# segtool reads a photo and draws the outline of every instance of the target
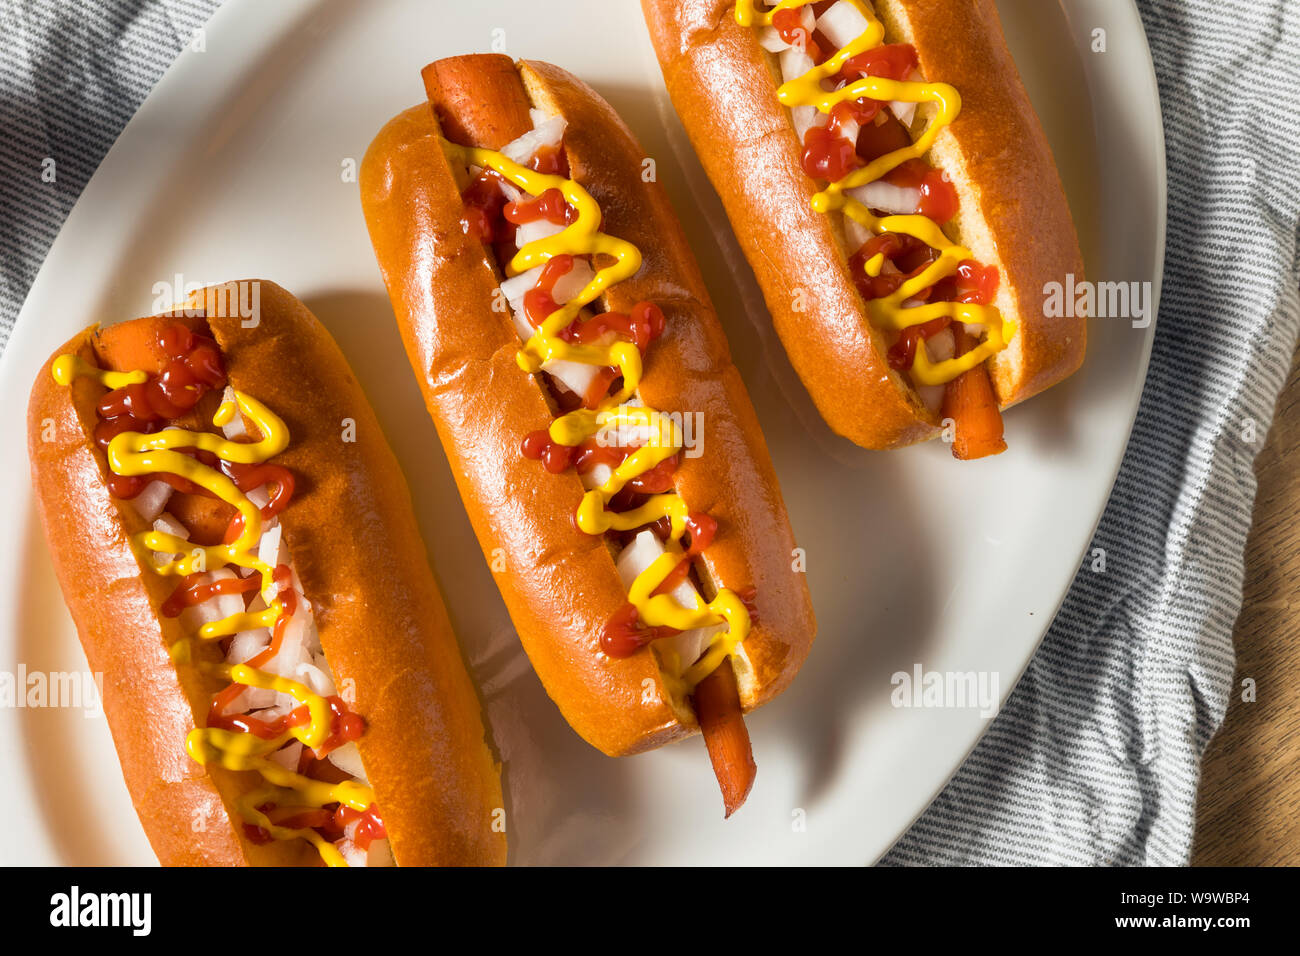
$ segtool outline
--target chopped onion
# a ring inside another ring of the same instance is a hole
[[[683,665],[689,666],[699,659],[708,647],[714,635],[728,630],[728,625],[724,623],[685,631],[670,638],[671,644]]]
[[[222,398],[222,404],[228,402],[236,405],[236,410],[230,421],[221,427],[226,438],[232,440],[238,440],[249,436],[249,432],[245,426],[242,413],[238,408],[235,392],[231,386],[227,385]]]
[[[276,691],[268,688],[245,687],[226,708],[225,712],[229,714],[246,713],[261,709],[260,719],[271,720],[289,711],[274,712],[274,705],[279,696]]]
[[[344,838],[339,840],[335,845],[349,867],[365,867],[367,863],[367,853],[361,850],[352,840]]]
[[[226,658],[227,662],[232,664],[243,663],[251,659],[267,647],[271,639],[271,632],[266,628],[256,628],[239,632],[232,639]]]
[[[544,266],[538,266],[502,281],[500,289],[513,308],[521,308],[525,293],[534,287],[540,278]]]
[[[855,253],[863,247],[874,235],[866,226],[849,216],[845,215],[842,220],[847,245],[851,254]]]
[[[913,102],[901,101],[890,101],[888,105],[890,112],[905,126],[910,127],[913,121],[918,103]],[[907,78],[908,82],[919,82],[924,79],[918,70],[913,69]]]
[[[509,202],[518,202],[522,201],[526,198],[526,194],[509,181],[502,178],[497,181],[498,186],[504,194]]]
[[[259,561],[273,568],[282,563],[281,557],[282,553],[281,529],[278,523],[264,531],[259,541],[258,552]]]
[[[553,298],[560,305],[568,302],[582,291],[595,275],[593,268],[587,260],[575,258],[572,268],[555,282],[553,290]]]
[[[260,509],[266,506],[269,502],[270,496],[266,489],[265,485],[263,485],[249,490],[246,495],[251,502]],[[264,522],[264,527],[269,526]],[[274,517],[271,521],[275,521]]]
[[[337,767],[354,778],[368,784],[360,754],[355,742],[349,742],[328,753],[326,758]]]
[[[607,464],[601,463],[597,463],[592,469],[585,474],[580,475],[583,485],[586,490],[591,490],[604,484],[613,473],[613,468]]]
[[[636,577],[666,551],[653,531],[646,530],[639,533],[617,558],[616,565],[625,586],[629,588]],[[679,634],[667,639],[682,662],[688,666],[696,661],[708,646],[714,635],[727,629],[728,625],[724,623],[684,631]],[[688,579],[671,592],[671,596],[681,605],[688,608],[697,607],[701,601],[697,591]]]
[[[851,143],[856,144],[859,135],[860,125],[857,121],[850,119],[846,119],[840,125],[840,132],[843,138]]]
[[[659,430],[646,425],[631,423],[619,423],[600,428],[596,435],[597,443],[609,447],[623,448],[628,447],[640,447],[660,438]],[[672,437],[665,432],[664,439]],[[669,427],[665,422],[665,430]]]
[[[815,64],[811,56],[805,52],[792,47],[780,53],[779,58],[780,67],[783,79],[787,82],[799,78],[814,68]]]
[[[925,342],[928,356],[931,362],[945,361],[954,357],[955,353],[955,346],[953,334],[950,328],[946,328],[928,338]]]
[[[533,129],[525,133],[501,149],[501,153],[516,163],[525,164],[543,147],[557,146],[561,143],[566,124],[564,117],[554,116],[534,125]]]
[[[862,186],[847,190],[846,193],[869,209],[876,209],[893,214],[912,214],[916,212],[921,198],[920,190],[913,187],[901,187],[878,180]]]
[[[331,678],[322,670],[313,663],[304,661],[296,667],[294,677],[312,690],[312,692],[324,697],[333,696],[337,691]]]
[[[792,121],[799,141],[803,144],[807,132],[810,128],[826,126],[828,119],[827,115],[822,113],[813,106],[802,105],[791,108]]]
[[[188,540],[189,536],[188,530],[173,516],[168,512],[163,512],[153,521],[153,530]]]
[[[629,589],[636,578],[658,558],[665,553],[665,548],[653,531],[646,530],[639,533],[630,545],[625,547],[616,560],[616,565],[625,587]],[[698,606],[700,599],[698,593],[688,578],[670,592],[674,600],[685,608],[692,609]]]
[[[306,643],[306,616],[296,612],[287,621],[278,651],[274,657],[262,667],[269,672],[291,679],[295,679],[298,667],[309,659],[309,653]]]
[[[843,48],[867,31],[869,22],[859,9],[847,0],[838,0],[816,20],[816,27],[838,48]]]
[[[574,361],[555,359],[543,363],[542,369],[553,377],[568,390],[581,396],[585,396],[596,376],[602,371],[602,367]]]
[[[236,593],[231,594],[216,594],[183,612],[185,619],[183,623],[187,627],[196,629],[206,624],[214,623],[236,614],[244,613],[245,607],[243,595]],[[207,584],[235,578],[234,573],[226,568],[220,568],[207,574],[202,583]]]
[[[512,310],[512,316],[517,334],[522,341],[526,342],[534,334],[535,330],[520,307]]]
[[[917,104],[913,102],[897,101],[889,101],[888,107],[895,117],[905,126],[910,128],[915,114]]]
[[[270,755],[269,759],[288,770],[296,772],[301,756],[303,745],[300,741],[295,740]]]
[[[542,218],[533,221],[521,224],[516,227],[515,242],[520,249],[535,241],[559,234],[565,230],[565,225],[552,222],[548,219]]]
[[[790,44],[785,41],[773,26],[763,26],[759,32],[759,43],[767,51],[773,53],[780,53],[790,48]]]
[[[185,541],[189,541],[189,531],[167,511],[163,511],[153,522],[153,531],[173,535]],[[179,557],[178,553],[160,552],[154,552],[154,559],[160,566]]]
[[[261,720],[270,722],[284,716],[301,705],[289,695],[273,691],[268,691],[272,697],[267,706],[254,710],[251,714]],[[246,688],[246,692],[256,692],[260,694],[268,689],[258,688]]]
[[[173,491],[172,486],[165,481],[153,480],[135,497],[129,500],[132,506],[145,521],[152,522],[161,515]]]

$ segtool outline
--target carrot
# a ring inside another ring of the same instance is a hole
[[[757,772],[748,731],[744,722],[736,676],[729,660],[725,661],[696,686],[693,699],[697,716],[723,797],[726,818],[744,803],[752,787]]]
[[[949,382],[944,392],[942,415],[954,421],[953,457],[962,460],[970,460],[998,454],[1006,450],[1003,422],[989,376],[986,364],[982,363]],[[976,342],[958,322],[952,325],[955,345],[955,354],[960,355],[975,347]]]
[[[437,60],[424,68],[422,74],[427,94],[445,136],[452,141],[467,146],[498,149],[533,128],[529,110],[531,106],[513,60],[502,54],[472,54]]]
[[[100,366],[117,371],[142,370],[152,375],[161,374],[171,359],[161,347],[160,335],[170,327],[181,324],[207,335],[206,321],[198,317],[156,315],[116,324],[97,330],[93,342]],[[213,545],[221,543],[236,509],[218,499],[202,495],[176,492],[168,500],[167,511],[183,524],[196,544]],[[199,431],[212,431],[211,419],[221,399],[220,389],[205,393],[194,410],[174,422],[182,428]]]
[[[219,499],[202,495],[176,492],[167,501],[166,510],[184,525],[194,543],[203,546],[210,546],[222,543],[229,524],[237,512],[232,506]]]

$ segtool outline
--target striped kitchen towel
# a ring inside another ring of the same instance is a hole
[[[1138,0],[1153,53],[1162,97],[1169,165],[1169,231],[1162,301],[1148,381],[1127,455],[1094,543],[1109,555],[1108,574],[1080,574],[1038,654],[983,740],[935,802],[885,858],[888,863],[1185,863],[1190,851],[1200,759],[1226,708],[1233,672],[1231,629],[1240,604],[1243,552],[1255,490],[1252,461],[1265,436],[1300,327],[1297,229],[1300,224],[1300,154],[1300,4],[1286,0]],[[53,238],[99,161],[163,71],[218,4],[213,0],[135,0],[119,3],[0,0],[0,250],[0,348]]]
[[[1094,542],[1108,554],[1107,574],[1079,573],[1043,644],[989,731],[941,795],[886,856],[888,863],[1184,864],[1190,856],[1201,757],[1224,716],[1235,670],[1231,633],[1241,602],[1244,547],[1255,494],[1253,459],[1264,440],[1300,329],[1298,231],[1300,218],[1300,5],[1291,0],[1138,0],[1160,88],[1167,147],[1168,233],[1162,295],[1149,374],[1127,453]]]

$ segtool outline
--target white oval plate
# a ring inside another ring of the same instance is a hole
[[[0,435],[11,456],[0,476],[0,671],[79,671],[86,666],[51,572],[22,461],[26,396],[39,364],[80,326],[149,314],[175,283],[266,276],[299,294],[334,333],[375,405],[415,494],[421,524],[504,759],[514,863],[867,863],[878,857],[930,801],[989,723],[977,709],[904,709],[891,706],[891,674],[912,669],[995,674],[1004,700],[1061,603],[1107,498],[1135,415],[1153,332],[1119,319],[1093,321],[1087,364],[1070,382],[1006,416],[1010,450],[996,460],[957,465],[941,443],[894,453],[867,453],[837,438],[820,422],[773,336],[757,290],[669,104],[635,3],[594,0],[542,4],[493,0],[459,4],[231,0],[207,26],[204,52],[185,51],[131,122],[76,205],[36,280],[0,366]],[[490,49],[496,41],[514,56],[552,60],[590,81],[620,111],[645,145],[685,222],[763,423],[806,561],[820,627],[816,645],[793,688],[749,720],[760,774],[747,806],[726,823],[705,750],[698,738],[638,758],[607,760],[570,732],[527,665],[470,529],[399,342],[348,172],[387,117],[423,98],[419,68],[439,56]],[[1155,80],[1139,19],[1131,5],[1101,0],[1002,0],[1007,35],[1063,171],[1092,278],[1159,282],[1164,236],[1164,153]],[[0,802],[8,817],[0,858],[7,863],[147,864],[154,861],[122,782],[104,720],[76,708],[0,708]],[[1089,52],[1094,29],[1106,30],[1107,53]]]

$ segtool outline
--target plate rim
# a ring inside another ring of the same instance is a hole
[[[107,177],[103,172],[125,162],[140,128],[151,123],[159,102],[177,96],[175,88],[187,84],[193,94],[200,78],[213,90],[206,99],[216,102],[260,61],[264,50],[277,42],[289,23],[298,21],[318,5],[319,0],[287,0],[275,5],[255,4],[250,0],[234,0],[219,7],[203,27],[210,34],[239,29],[253,15],[259,24],[278,23],[264,32],[262,42],[250,45],[243,57],[220,61],[215,70],[206,63],[192,68],[193,54],[184,50],[165,71],[116,140],[78,198],[47,253],[20,310],[0,361],[0,383],[13,377],[23,382],[24,369],[16,355],[32,351],[22,346],[31,339],[41,301],[46,297],[46,287],[61,276],[72,234],[82,232],[87,209],[99,208]],[[1150,48],[1135,0],[1111,11],[1117,19],[1120,15],[1142,40],[1141,54],[1146,70],[1142,102],[1153,102],[1157,117],[1155,146],[1159,161],[1155,170],[1158,195],[1152,280],[1154,308],[1150,330],[1145,334],[1136,376],[1144,384],[1153,347],[1165,253],[1167,220],[1167,165],[1158,86]],[[985,720],[961,756],[906,823],[873,859],[883,857],[924,813],[961,768],[993,724]],[[1103,504],[1093,520],[1091,533],[1083,542],[1079,557],[1086,553],[1111,495],[1131,439],[1144,388],[1136,387],[1126,423],[1126,435],[1113,462]],[[1014,676],[1000,695],[1000,709],[1019,683],[1070,592],[1075,579],[1068,580]],[[197,107],[185,118],[179,138],[188,143],[208,112]],[[14,786],[25,792],[32,807],[40,806],[30,773],[15,774]],[[27,768],[31,763],[24,740],[13,741],[13,756]],[[33,836],[43,851],[39,856],[58,858],[51,840]],[[0,763],[10,757],[10,739],[0,739]],[[16,718],[13,712],[0,711],[0,729]],[[0,478],[0,495],[14,481]],[[5,506],[9,512],[21,518],[25,510]],[[150,196],[159,188],[136,185]],[[1061,0],[1068,20],[1071,0]],[[180,155],[171,159],[169,168],[180,162]],[[18,470],[25,484],[26,469]]]

